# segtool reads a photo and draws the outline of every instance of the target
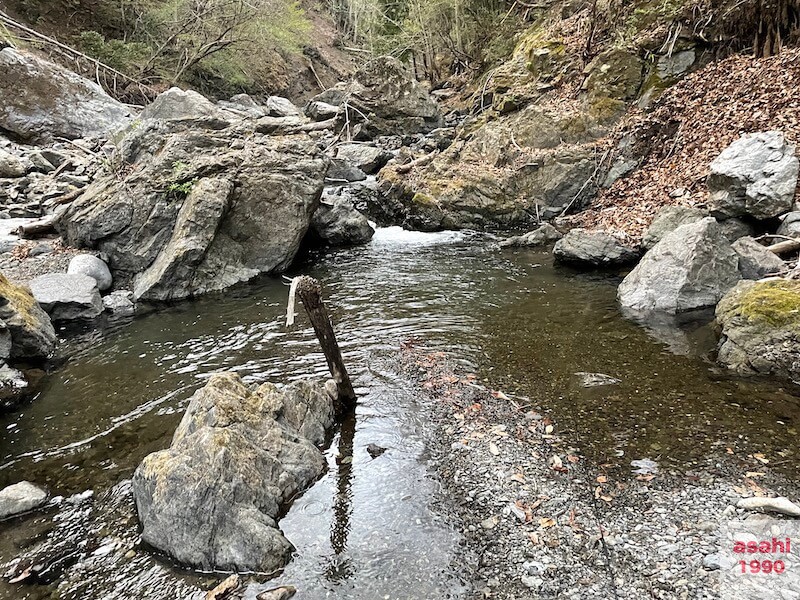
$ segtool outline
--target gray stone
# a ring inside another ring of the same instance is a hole
[[[743,375],[758,374],[800,381],[800,281],[778,279],[755,282],[751,281],[742,281],[726,295],[716,308],[716,317],[722,331],[717,359],[719,363]]]
[[[50,318],[38,304],[29,290],[12,284],[0,273],[0,318],[5,324],[12,340],[10,359],[43,359],[49,357],[55,347],[56,335]]]
[[[374,234],[374,230],[365,216],[355,209],[352,203],[342,198],[337,198],[332,204],[322,203],[315,213],[312,219],[312,229],[316,236],[325,243],[334,246],[341,246],[363,244],[369,241]]]
[[[326,431],[334,422],[332,383],[297,381],[281,390],[268,383],[254,390],[244,385],[236,373],[214,374],[205,386],[194,394],[169,448],[146,457],[133,476],[133,491],[142,528],[142,539],[184,564],[203,569],[271,572],[284,566],[294,548],[278,529],[277,522],[285,506],[316,481],[326,468],[325,458],[317,447],[324,443]]]
[[[16,178],[23,177],[26,173],[26,168],[22,161],[13,155],[0,148],[0,178]]]
[[[778,235],[781,235],[794,238],[800,237],[800,211],[794,211],[787,214],[783,217],[782,222],[777,232]]]
[[[637,311],[661,311],[673,314],[716,305],[723,295],[741,279],[738,267],[738,256],[724,235],[715,219],[707,217],[698,222],[683,225],[668,234],[647,253],[619,287],[618,298],[623,307]]]
[[[392,154],[380,148],[364,144],[344,144],[338,147],[336,157],[356,167],[367,174],[375,174],[392,158]]]
[[[367,174],[357,167],[349,162],[338,158],[330,160],[330,166],[326,176],[326,180],[340,182],[356,182],[366,180]]]
[[[112,284],[112,276],[105,262],[96,256],[88,254],[80,254],[72,258],[67,269],[67,274],[79,274],[91,277],[97,282],[98,290],[103,291],[108,290]]]
[[[556,241],[563,237],[561,233],[554,227],[548,223],[544,223],[536,229],[523,235],[510,237],[500,242],[500,247],[532,247],[543,246]]]
[[[0,127],[26,141],[37,143],[46,143],[57,137],[72,139],[87,137],[106,137],[128,124],[133,118],[129,108],[111,98],[97,84],[77,75],[72,71],[18,49],[6,48],[0,51],[0,95],[3,99],[0,109]]]
[[[0,490],[0,519],[4,519],[33,510],[43,505],[47,500],[48,495],[46,491],[35,485],[26,481],[22,481]]]
[[[692,48],[659,57],[657,64],[658,75],[662,78],[675,78],[684,75],[694,64],[696,60],[696,51]]]
[[[573,229],[562,238],[556,242],[553,251],[556,260],[573,265],[597,267],[608,266],[617,266],[635,262],[639,257],[639,253],[635,250],[622,244],[613,236],[608,233],[599,231],[589,231],[582,229]]]
[[[787,142],[781,132],[771,131],[745,135],[725,149],[711,164],[708,184],[711,194],[709,203],[713,215],[724,217],[750,216],[759,219],[773,218],[790,211],[797,186],[799,163],[795,153],[795,145]]]
[[[265,106],[269,116],[277,117],[300,116],[301,112],[300,109],[289,100],[285,98],[277,96],[271,96],[267,98]]]
[[[731,243],[744,237],[752,236],[755,230],[753,226],[743,220],[736,218],[731,218],[720,221],[718,221],[724,235]]]
[[[779,274],[786,270],[786,265],[778,256],[756,241],[751,237],[742,237],[733,243],[732,247],[739,257],[739,269],[744,279],[758,280],[769,275]]]
[[[321,101],[312,101],[305,107],[305,114],[315,121],[325,121],[336,117],[340,111],[340,107]]]
[[[217,107],[209,100],[197,92],[190,90],[185,91],[177,87],[173,87],[158,95],[155,100],[142,111],[140,118],[144,120],[148,119],[161,120],[172,120],[195,119],[205,117],[218,117],[220,113]]]
[[[103,311],[102,302],[96,280],[86,275],[76,274],[51,273],[37,277],[30,282],[31,290],[37,301],[48,314],[53,321],[62,321],[94,319]]]
[[[11,332],[5,322],[0,319],[0,361],[5,361],[11,356],[12,342]]]
[[[685,224],[696,222],[707,216],[707,213],[697,208],[682,206],[667,206],[660,209],[643,237],[642,244],[644,248],[649,250],[667,234],[673,231],[678,227]]]
[[[0,362],[0,408],[6,408],[18,404],[27,390],[29,384],[24,374],[17,369],[11,367],[4,362]]]
[[[125,317],[134,315],[136,309],[133,292],[125,290],[121,290],[110,293],[102,298],[104,311],[109,313],[115,317]]]
[[[296,255],[321,195],[328,163],[315,142],[306,135],[266,136],[254,132],[255,122],[245,120],[224,129],[208,129],[193,121],[147,121],[124,137],[113,160],[133,166],[122,180],[112,173],[98,177],[75,202],[68,207],[57,225],[66,243],[75,247],[92,248],[105,254],[116,278],[119,271],[126,278],[135,278],[135,297],[150,300],[173,300],[221,290],[264,273],[284,272]]]

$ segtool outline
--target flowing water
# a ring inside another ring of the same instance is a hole
[[[426,466],[423,413],[416,405],[412,387],[397,367],[400,342],[412,338],[444,350],[506,393],[518,395],[523,405],[550,411],[561,428],[571,431],[589,459],[628,466],[633,459],[654,459],[666,468],[688,471],[729,447],[774,457],[773,464],[793,474],[800,403],[796,389],[768,381],[733,377],[712,365],[714,333],[709,325],[661,323],[643,327],[622,317],[615,302],[616,279],[610,276],[589,276],[554,267],[548,253],[499,250],[488,236],[462,233],[423,234],[381,228],[368,246],[331,253],[297,269],[320,279],[361,401],[354,420],[344,423],[327,451],[331,470],[294,505],[280,524],[298,554],[278,581],[298,585],[305,598],[457,598],[464,592],[455,567],[461,559],[458,534],[439,508],[442,494]],[[115,328],[65,341],[66,364],[45,379],[39,398],[0,419],[0,487],[27,478],[61,495],[105,489],[130,476],[144,455],[167,446],[189,397],[215,371],[236,370],[249,382],[279,382],[326,373],[326,365],[304,316],[294,330],[284,328],[287,288],[277,279],[266,279],[219,295],[183,303]],[[26,526],[17,521],[0,524],[0,563],[15,555],[10,533]],[[0,583],[0,598],[41,597],[27,588]],[[611,385],[585,387],[581,373],[601,373],[620,381]],[[388,449],[374,460],[365,449],[371,443]],[[336,455],[353,455],[352,463],[337,464]]]

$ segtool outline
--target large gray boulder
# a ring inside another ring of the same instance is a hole
[[[561,239],[564,236],[554,227],[548,223],[543,223],[536,229],[522,235],[510,237],[500,242],[500,247],[534,247],[543,246]]]
[[[112,276],[106,264],[102,259],[90,254],[79,254],[72,258],[68,266],[67,274],[79,274],[89,276],[95,280],[100,291],[108,290],[111,286],[113,281]]]
[[[326,462],[318,447],[324,443],[326,431],[334,422],[333,401],[335,386],[318,382],[296,382],[281,390],[268,383],[254,389],[243,384],[237,374],[214,374],[205,386],[194,394],[169,448],[146,457],[133,476],[133,489],[144,541],[183,563],[201,569],[271,572],[284,566],[294,548],[278,529],[277,521],[288,504],[317,480],[326,469]]]
[[[0,57],[0,128],[27,142],[46,143],[57,137],[72,139],[87,137],[106,137],[127,125],[133,118],[131,110],[105,93],[99,85],[82,77],[67,69],[28,53],[10,47],[0,50]]]
[[[741,279],[738,267],[738,257],[714,218],[708,217],[694,223],[686,224],[669,233],[647,253],[619,287],[618,298],[623,307],[639,312],[660,311],[673,314],[716,305],[723,295]]]
[[[46,491],[31,483],[26,481],[16,483],[0,490],[0,520],[23,513],[30,511],[41,506],[47,501],[48,495]]]
[[[197,92],[190,90],[183,90],[177,87],[173,87],[158,95],[155,100],[142,111],[140,118],[144,120],[150,119],[157,120],[172,120],[195,119],[206,117],[218,117],[220,113],[219,109],[209,100]]]
[[[589,231],[582,229],[572,229],[562,238],[556,242],[553,251],[556,260],[576,266],[603,267],[610,267],[628,264],[636,261],[639,257],[639,252],[623,244],[612,235],[601,231]]]
[[[765,219],[777,217],[791,210],[796,189],[800,164],[795,153],[795,145],[787,142],[781,132],[769,131],[745,135],[725,149],[711,164],[707,183],[711,194],[709,204],[713,215],[724,217],[750,216],[758,219]]]
[[[50,318],[40,306],[29,290],[11,283],[0,273],[0,317],[11,338],[10,359],[44,359],[50,356],[55,348],[56,340],[56,335]]]
[[[786,270],[786,265],[778,256],[759,243],[751,237],[743,237],[733,242],[732,247],[739,257],[739,269],[744,279],[748,279],[757,280],[770,275],[780,274]]]
[[[351,122],[360,124],[362,133],[369,138],[384,135],[404,135],[410,132],[429,132],[442,126],[443,118],[439,108],[426,89],[419,84],[399,60],[385,55],[374,59],[357,71],[350,82],[322,93],[309,104],[308,114],[319,121],[323,117],[316,102],[323,102],[330,105],[344,107],[346,102]],[[315,112],[309,112],[310,107],[316,107]]]
[[[30,282],[30,287],[35,299],[48,314],[54,322],[77,320],[90,320],[100,315],[103,309],[102,300],[95,279],[86,275],[78,274],[51,273],[37,277]]]
[[[761,374],[800,381],[800,282],[779,279],[756,282],[750,281],[741,282],[724,297],[716,308],[716,318],[722,329],[718,358],[720,363],[741,374]]]
[[[347,246],[367,243],[374,236],[374,230],[365,216],[356,209],[351,202],[343,198],[337,198],[331,203],[321,203],[312,219],[312,230],[316,237],[324,243],[333,246]]]
[[[380,148],[365,144],[344,144],[338,147],[336,157],[341,160],[356,167],[367,174],[375,174],[392,158],[392,154]]]
[[[696,222],[706,217],[707,213],[699,209],[685,206],[667,206],[660,209],[656,214],[651,224],[643,237],[642,244],[644,248],[649,250],[659,242],[667,234],[673,231],[682,225]]]
[[[319,202],[328,162],[315,142],[306,135],[266,136],[257,132],[253,121],[242,121],[219,128],[210,127],[206,120],[146,120],[120,142],[109,174],[99,177],[65,212],[57,225],[69,245],[100,250],[107,256],[111,270],[133,278],[136,299],[168,301],[220,290],[264,273],[283,272],[293,260]]]

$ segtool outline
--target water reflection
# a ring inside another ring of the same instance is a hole
[[[325,576],[329,581],[336,582],[347,579],[354,574],[354,568],[347,556],[347,542],[351,527],[350,522],[352,511],[353,456],[356,425],[356,416],[354,411],[344,416],[341,426],[336,460],[338,464],[338,471],[336,476],[337,486],[333,509],[334,517],[331,526],[330,537],[331,547],[333,551]]]

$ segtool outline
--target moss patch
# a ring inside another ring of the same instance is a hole
[[[4,275],[0,274],[0,303],[9,305],[23,320],[25,324],[31,328],[35,328],[39,325],[39,320],[33,313],[38,305],[32,294],[27,290],[8,281]]]
[[[739,297],[738,301],[733,309],[735,313],[753,322],[766,323],[775,327],[783,327],[790,326],[800,328],[800,282],[796,281],[783,280],[758,283],[747,290]]]

